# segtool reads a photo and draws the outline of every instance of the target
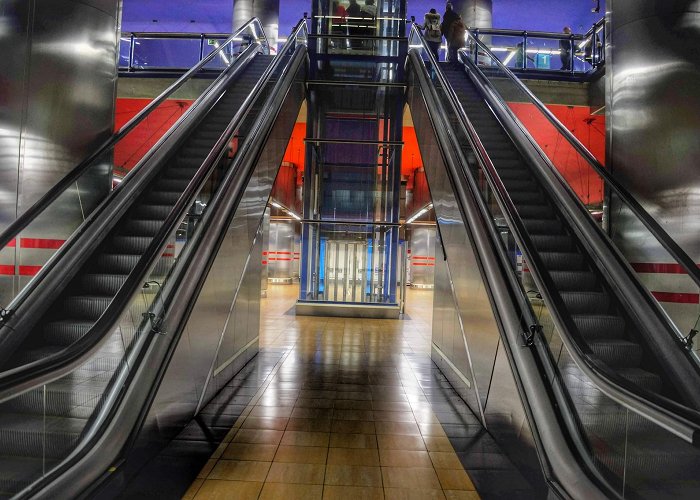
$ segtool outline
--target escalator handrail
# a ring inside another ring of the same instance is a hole
[[[651,394],[645,395],[639,394],[635,386],[592,358],[592,354],[576,329],[562,316],[557,323],[569,326],[561,329],[561,336],[576,363],[603,392],[620,404],[694,445],[700,445],[700,421],[695,411],[668,399]],[[488,181],[497,197],[507,221],[520,245],[522,251],[530,257],[528,266],[538,285],[548,282],[541,271],[543,267],[537,254],[532,254],[527,250],[533,247],[518,213],[487,152],[454,91],[437,64],[432,54],[428,51],[431,63],[435,65],[437,77],[457,114],[464,133],[469,139]],[[540,291],[550,304],[559,304],[548,292],[549,287],[541,286]],[[424,45],[424,38],[415,25],[415,32]],[[559,317],[558,310],[556,307],[551,310],[553,317]]]
[[[123,447],[130,442],[136,429],[124,429],[122,424],[112,425],[120,412],[135,410],[121,389],[133,386],[137,372],[145,366],[149,343],[157,332],[151,328],[139,337],[137,343],[131,350],[131,357],[118,373],[119,381],[111,384],[110,391],[104,398],[110,402],[101,406],[88,431],[81,436],[81,440],[72,453],[55,468],[18,494],[19,499],[37,496],[41,498],[65,497],[50,490],[56,481],[77,464],[102,440],[106,440],[111,448],[123,453]],[[256,140],[263,136],[265,123],[281,105],[285,94],[284,89],[291,85],[290,78],[295,77],[297,67],[305,62],[306,54],[305,43],[300,46],[295,45],[288,62],[267,98],[261,114],[252,125],[248,136],[229,171],[222,188],[239,182],[232,195],[224,197],[222,191],[218,191],[208,208],[211,215],[219,205],[231,199],[236,206],[240,205],[247,183],[241,180],[239,168],[244,162],[251,163],[250,156],[257,151],[251,149]],[[188,245],[175,271],[179,271],[173,280],[163,288],[171,293],[165,300],[156,300],[153,304],[159,311],[158,317],[164,317],[178,298],[182,287],[187,283],[187,288],[197,294],[206,278],[210,267],[204,262],[213,258],[200,259],[198,250],[203,246],[212,251],[209,241],[221,238],[219,233],[213,234],[209,229],[213,222],[213,217],[203,219],[194,236],[193,245]],[[78,496],[81,486],[65,480],[62,487],[72,489],[70,497]],[[194,261],[206,270],[194,276],[188,274],[189,267]],[[225,155],[227,142],[223,142],[217,155],[209,155],[221,158]],[[107,469],[95,465],[93,460],[86,460],[87,464],[102,473]],[[190,310],[180,311],[180,323],[187,320]],[[303,25],[294,31],[298,36],[302,30],[306,33],[306,19]],[[290,46],[301,38],[289,36]],[[195,297],[186,297],[185,302],[191,306]],[[162,372],[155,375],[162,376],[163,366],[149,371]],[[103,448],[96,450],[100,457],[104,457]],[[183,325],[170,325],[181,332]],[[153,390],[157,390],[159,380],[154,380]],[[277,54],[285,54],[287,43]],[[141,417],[135,419],[140,422],[144,408],[138,408]],[[106,457],[110,464],[118,457]],[[152,390],[143,388],[149,395],[153,397]],[[176,342],[179,337],[174,334],[171,342]],[[120,442],[114,442],[115,432]]]
[[[479,49],[484,51],[519,89],[524,92],[536,107],[586,161],[612,190],[626,203],[644,225],[666,250],[670,255],[687,273],[696,284],[700,287],[700,269],[693,260],[631,194],[593,155],[557,118],[516,75],[495,56],[486,45],[467,30],[467,40],[473,40]],[[465,53],[466,59],[470,59],[464,48],[460,50]],[[491,82],[486,78],[486,84],[493,88]]]
[[[201,186],[224,153],[233,133],[239,128],[242,119],[248,114],[254,103],[260,90],[269,84],[273,74],[282,64],[283,58],[278,56],[274,62],[268,67],[236,113],[194,176],[130,274],[105,311],[87,333],[65,349],[49,356],[4,372],[0,373],[0,403],[30,390],[57,379],[73,370],[89,359],[108,339],[110,334],[134,295],[141,288],[145,275],[162,254],[162,250],[189,208]],[[295,43],[299,32],[307,28],[304,20],[296,27],[285,46],[279,51],[280,56]]]
[[[252,18],[239,28],[223,43],[180,77],[124,125],[94,152],[76,166],[11,224],[0,234],[0,250],[4,249],[14,238],[40,215],[62,194],[97,160],[137,126],[155,110],[158,106],[179,89],[198,72],[221,52],[247,29],[254,29],[255,33],[259,34],[263,41],[261,45],[264,53],[269,53],[269,44],[261,23],[258,18]],[[234,64],[235,58],[228,66]]]

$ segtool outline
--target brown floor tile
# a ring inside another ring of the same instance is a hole
[[[356,421],[348,420],[333,420],[331,423],[331,432],[336,433],[340,433],[355,434],[359,433],[370,434],[375,434],[376,430],[375,423],[373,422]]]
[[[266,483],[263,488],[259,498],[261,500],[307,500],[322,499],[323,491],[323,485],[294,484],[276,483]]]
[[[358,465],[374,467],[379,466],[379,457],[378,450],[374,449],[360,449],[338,448],[330,448],[328,455],[328,464],[333,465]]]
[[[382,487],[381,467],[356,466],[352,465],[342,465],[328,464],[326,468],[325,478],[324,483],[330,485],[359,486],[363,486]]]
[[[279,444],[280,441],[285,431],[262,429],[240,429],[234,437],[232,442],[237,443],[266,444]]]
[[[440,483],[435,471],[432,467],[428,468],[410,467],[382,467],[383,484],[385,488],[429,489],[441,489]]]
[[[270,467],[270,462],[243,461],[231,460],[219,460],[208,476],[209,479],[230,480],[245,481],[264,482]]]
[[[217,480],[205,480],[195,497],[195,500],[227,500],[233,498],[244,500],[253,500],[257,499],[263,485],[263,483],[255,482],[231,481]]]
[[[280,418],[286,418],[290,417],[293,407],[285,406],[255,406],[251,411],[249,417]]]
[[[339,486],[326,485],[324,488],[323,499],[326,500],[356,500],[360,499],[375,500],[384,500],[384,493],[382,488],[378,487]]]
[[[372,410],[355,410],[335,409],[333,413],[333,420],[344,420],[367,421],[374,421],[374,414]]]
[[[282,463],[280,462],[274,462],[271,467],[266,482],[296,484],[323,484],[324,480],[325,465],[321,464]]]
[[[280,430],[285,430],[288,421],[287,417],[281,418],[254,417],[248,416],[240,427],[244,429],[257,429]]]
[[[326,432],[330,432],[331,428],[331,419],[329,418],[310,419],[300,418],[290,418],[286,430],[305,431]]]
[[[385,500],[441,500],[446,499],[442,490],[414,489],[385,488]]]
[[[433,465],[427,451],[396,450],[384,449],[379,449],[380,459],[380,466],[399,467],[432,467]]]
[[[430,452],[430,456],[433,463],[434,469],[452,469],[463,470],[463,467],[458,457],[452,450],[448,452]]]
[[[330,433],[330,447],[335,448],[358,448],[362,449],[371,448],[377,448],[377,437],[373,434],[360,434]]]
[[[185,492],[181,500],[193,500],[198,491],[201,487],[205,479],[197,478],[193,482],[186,492]]]
[[[296,407],[293,411],[291,415],[294,418],[310,418],[314,419],[319,418],[331,418],[333,411],[332,409],[312,408],[300,408]]]
[[[409,422],[375,422],[376,432],[378,434],[389,434],[412,435],[420,436],[419,426],[415,423]]]
[[[447,500],[480,500],[479,494],[475,491],[455,490],[445,490],[444,493]]]
[[[391,434],[381,434],[377,436],[378,447],[381,449],[394,450],[404,450],[425,451],[426,447],[424,441],[420,436]]]
[[[277,445],[261,444],[235,443],[230,443],[222,456],[224,459],[231,460],[244,460],[268,462],[272,460],[277,450]]]
[[[308,446],[313,446],[328,447],[329,443],[330,435],[329,433],[319,432],[295,431],[286,431],[281,441],[281,445]]]
[[[325,464],[328,452],[328,448],[324,447],[290,446],[284,446],[280,445],[278,450],[274,458],[275,462],[297,463],[316,464]]]
[[[367,392],[337,392],[337,399],[348,400],[361,400],[368,401],[372,399],[371,393]]]
[[[372,401],[373,409],[379,411],[403,411],[408,412],[412,410],[410,404],[406,402],[400,402],[378,401]]]
[[[298,401],[294,398],[281,398],[277,396],[264,396],[256,402],[256,406],[275,407],[294,407]]]
[[[420,431],[423,436],[440,437],[447,437],[441,425],[439,424],[426,424],[422,423],[418,424]]]
[[[413,412],[393,411],[374,411],[375,421],[402,422],[416,422]]]
[[[298,408],[308,408],[325,409],[329,409],[334,408],[334,400],[330,399],[298,399],[294,406]]]
[[[438,477],[443,489],[448,490],[466,490],[473,491],[475,488],[470,478],[464,470],[448,469],[440,469],[436,470]]]
[[[373,410],[373,402],[368,400],[361,400],[339,399],[335,399],[333,407],[337,410]]]
[[[207,462],[200,471],[197,477],[202,479],[206,478],[214,467],[216,465],[217,461],[216,459],[209,459]]]
[[[423,437],[428,451],[445,452],[450,452],[454,451],[448,437],[443,437],[425,436]]]

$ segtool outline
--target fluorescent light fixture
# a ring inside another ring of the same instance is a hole
[[[503,64],[507,66],[510,61],[516,56],[517,51],[518,50],[510,52],[510,53],[503,62]]]
[[[291,211],[287,210],[288,213],[295,219],[299,221],[301,220],[301,217],[300,217],[295,213]]]
[[[280,204],[274,201],[272,201],[271,204],[273,206],[276,208],[281,209],[283,208]]]

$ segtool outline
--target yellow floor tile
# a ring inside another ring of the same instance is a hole
[[[252,482],[213,480],[205,480],[201,487],[194,498],[196,500],[228,500],[232,498],[239,500],[256,500],[264,483]]]
[[[197,478],[191,485],[185,493],[182,498],[182,500],[193,500],[198,491],[201,487],[205,479]]]
[[[428,451],[433,452],[450,452],[454,451],[448,437],[444,437],[424,436],[423,438]]]
[[[328,448],[322,447],[290,446],[286,446],[280,445],[274,458],[275,462],[297,463],[320,464],[325,464],[328,452]]]
[[[427,451],[395,450],[379,449],[380,459],[380,466],[399,467],[432,467],[433,465],[430,457]]]
[[[240,429],[233,438],[232,442],[237,443],[262,444],[279,444],[280,441],[284,433],[284,431],[261,429]]]
[[[385,488],[429,489],[433,489],[440,490],[441,486],[436,473],[432,467],[382,467],[383,484]]]
[[[345,434],[337,433],[330,433],[330,447],[335,448],[358,448],[362,449],[373,448],[377,448],[377,437],[373,434],[357,434],[349,433]]]
[[[463,467],[458,457],[452,450],[448,452],[430,452],[430,457],[432,461],[433,465],[436,469],[452,469],[463,470]]]
[[[228,460],[243,460],[269,462],[273,459],[277,450],[277,445],[261,444],[235,443],[230,443],[221,457]]]
[[[436,470],[438,477],[443,489],[448,490],[475,490],[473,483],[467,474],[464,470],[446,469],[439,469]]]
[[[445,490],[444,493],[447,500],[480,500],[480,497],[476,491],[454,490]]]
[[[386,500],[444,500],[445,496],[442,490],[436,489],[413,489],[391,488],[385,488],[384,492]]]
[[[324,480],[325,465],[321,464],[308,464],[275,462],[272,465],[267,476],[267,482],[277,483],[300,484],[323,484]]]
[[[281,445],[308,446],[317,446],[328,447],[331,433],[299,431],[286,431],[281,441]]]
[[[246,461],[228,460],[219,460],[207,478],[212,479],[245,481],[264,482],[270,468],[271,462]]]
[[[242,424],[240,428],[247,429],[257,429],[280,430],[285,430],[288,420],[286,417],[281,418],[259,417],[248,416]]]
[[[380,465],[378,450],[374,449],[361,449],[339,448],[330,448],[328,455],[328,464],[335,465],[361,465],[375,467]]]
[[[382,487],[381,467],[374,467],[350,465],[338,465],[330,464],[326,466],[325,478],[324,483],[330,485],[355,486],[361,486]]]
[[[334,486],[328,485],[324,487],[323,500],[356,500],[360,499],[365,500],[384,500],[384,490],[379,487],[340,486]]]
[[[317,485],[295,484],[273,483],[265,483],[259,498],[261,500],[307,500],[322,499],[323,493],[323,485]],[[238,499],[238,497],[229,497],[234,498]]]
[[[381,449],[405,450],[426,451],[426,446],[421,436],[384,434],[377,436],[378,447]]]

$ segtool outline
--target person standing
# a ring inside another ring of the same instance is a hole
[[[569,38],[559,40],[561,62],[562,62],[561,70],[571,71],[572,55],[572,40]],[[567,26],[563,28],[563,33],[567,35],[571,35],[572,31],[570,27]]]
[[[451,2],[446,3],[445,12],[442,17],[441,34],[444,36],[448,43],[448,55],[447,60],[451,62],[456,63],[456,59],[457,49],[452,52],[449,50],[450,44],[450,31],[453,24],[456,20],[460,19],[460,17],[454,10]]]
[[[466,27],[460,15],[456,17],[458,18],[450,24],[447,40],[448,48],[448,59],[451,64],[456,65],[458,64],[458,51],[465,46],[466,32]]]
[[[375,4],[375,0],[365,0],[364,6],[362,8],[362,12],[366,14],[369,17],[374,18],[376,17],[377,7]]]
[[[424,22],[421,28],[423,31],[425,40],[431,52],[434,54],[436,61],[439,61],[439,51],[442,41],[441,22],[440,24],[441,17],[433,7],[424,17]]]

